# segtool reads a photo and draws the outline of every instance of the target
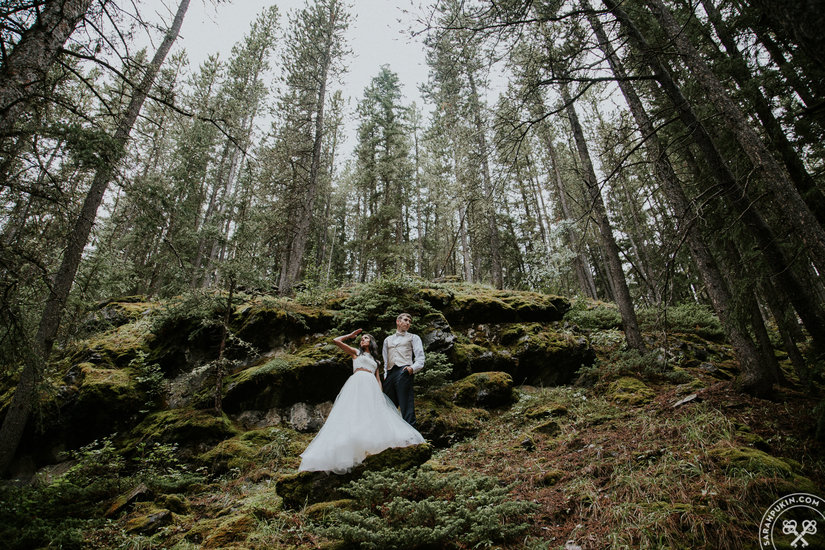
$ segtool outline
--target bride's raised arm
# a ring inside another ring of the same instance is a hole
[[[350,339],[355,337],[363,331],[360,328],[346,335],[339,336],[333,339],[333,343],[343,350],[349,355],[354,358],[358,355],[358,350],[344,343],[344,340]]]

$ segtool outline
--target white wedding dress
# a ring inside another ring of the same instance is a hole
[[[353,363],[353,372],[340,391],[324,425],[301,455],[300,471],[329,471],[340,474],[346,473],[365,459],[367,455],[375,454],[391,447],[402,447],[425,442],[419,432],[405,421],[391,401],[381,390],[375,375],[377,364],[369,354],[355,356]],[[355,370],[364,367],[370,372]]]

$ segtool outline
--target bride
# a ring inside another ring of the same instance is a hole
[[[346,473],[368,456],[392,447],[402,447],[425,442],[420,433],[403,419],[395,406],[382,391],[379,364],[379,348],[374,338],[366,333],[362,335],[358,350],[346,344],[344,340],[358,336],[363,330],[359,328],[352,333],[335,338],[333,342],[353,358],[353,373],[341,389],[323,427],[301,455],[300,471],[330,471],[340,474]]]

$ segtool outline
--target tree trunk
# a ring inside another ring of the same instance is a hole
[[[726,50],[732,75],[753,106],[761,122],[770,141],[779,152],[794,185],[819,223],[825,227],[825,197],[806,169],[803,162],[788,139],[784,130],[774,116],[771,106],[759,89],[748,85],[752,75],[735,41],[712,0],[700,0]]]
[[[595,300],[599,298],[592,272],[589,267],[587,258],[580,245],[569,228],[565,233],[565,239],[568,245],[576,254],[573,263],[580,289],[584,295]],[[567,199],[567,191],[561,173],[557,151],[546,128],[543,134],[543,144],[549,156],[552,165],[553,177],[556,193],[562,212],[563,217],[568,220],[573,220],[574,216]],[[545,110],[543,105],[536,105],[544,115]]]
[[[232,311],[232,302],[236,285],[236,281],[234,276],[230,276],[230,284],[227,301],[226,310],[223,321],[221,333],[221,340],[219,346],[218,357],[216,361],[216,382],[214,400],[214,410],[219,415],[222,411],[223,380],[225,373],[225,351]]]
[[[781,167],[752,127],[747,117],[730,97],[717,77],[713,73],[687,38],[680,26],[660,0],[648,0],[648,5],[665,32],[670,36],[680,55],[690,70],[692,80],[700,86],[709,100],[727,122],[727,127],[731,131],[757,171],[763,178],[773,204],[778,207],[781,202],[782,207],[774,210],[783,218],[784,222],[806,246],[806,252],[820,271],[825,271],[825,231],[791,182],[786,171]]]
[[[337,9],[330,11],[328,23],[329,32],[328,41],[324,46],[323,57],[319,77],[315,108],[315,123],[311,161],[308,180],[298,212],[296,220],[294,236],[288,247],[279,283],[279,291],[282,295],[291,293],[293,285],[297,282],[301,270],[303,257],[308,239],[313,218],[314,205],[319,183],[324,127],[324,112],[326,97],[328,75],[330,67],[335,26],[340,16],[340,6],[335,5]]]
[[[697,223],[699,216],[687,197],[667,156],[665,148],[660,141],[652,123],[638,95],[628,79],[627,74],[614,51],[600,22],[595,15],[590,15],[589,20],[611,67],[617,78],[619,86],[630,108],[631,113],[645,138],[649,157],[654,160],[655,175],[680,221],[685,222],[686,240],[714,309],[737,356],[750,388],[756,393],[765,394],[771,391],[768,367],[761,359],[758,349],[745,328],[735,318],[731,293],[722,273],[715,260]],[[593,11],[586,0],[582,3],[586,10]]]
[[[43,81],[49,69],[59,57],[62,48],[92,4],[92,0],[48,0],[32,26],[22,33],[21,39],[4,59],[4,63],[0,68],[0,140],[9,135],[11,126],[34,94],[30,89]]]
[[[481,171],[484,195],[483,201],[486,221],[489,235],[491,270],[491,282],[495,288],[501,289],[503,285],[499,234],[497,225],[494,192],[489,164],[489,150],[484,126],[481,114],[481,104],[472,72],[465,58],[465,69],[470,86],[471,102],[478,146],[481,163]]]
[[[621,314],[626,341],[630,348],[643,352],[645,347],[622,266],[620,256],[620,252],[613,233],[592,163],[583,131],[566,83],[561,86],[561,92],[571,126],[578,153],[584,172],[584,181],[590,195],[592,212],[598,225],[609,272],[613,281],[616,301]]]
[[[65,305],[101,202],[116,166],[122,158],[131,130],[164,60],[178,35],[190,0],[181,0],[173,23],[155,54],[117,126],[114,137],[115,147],[105,153],[104,164],[97,170],[65,249],[62,262],[55,276],[33,344],[35,360],[24,365],[20,383],[16,390],[0,431],[0,472],[4,472],[8,467],[17,449],[32,407],[36,399],[36,388],[42,368],[48,360],[59,326]]]
[[[648,64],[653,70],[657,80],[677,111],[692,138],[703,154],[705,167],[716,181],[724,197],[757,241],[766,263],[777,283],[781,284],[817,346],[821,348],[825,345],[825,320],[808,288],[801,284],[791,268],[791,263],[779,246],[777,239],[755,207],[747,192],[734,177],[708,131],[699,119],[675,82],[669,70],[659,57],[658,50],[650,45],[629,16],[619,6],[616,0],[602,0],[627,31]]]

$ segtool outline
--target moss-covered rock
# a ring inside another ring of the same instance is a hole
[[[558,469],[550,469],[539,476],[538,482],[542,485],[547,486],[551,486],[555,485],[564,477],[565,473]]]
[[[253,366],[227,377],[224,387],[223,408],[230,413],[235,413],[245,410],[267,410],[275,408],[285,408],[300,402],[316,404],[334,399],[347,379],[352,373],[351,361],[342,354],[318,361],[296,355],[280,353],[260,364]]]
[[[232,324],[238,336],[261,350],[265,351],[283,346],[288,342],[294,341],[303,335],[329,330],[333,323],[334,311],[325,309],[308,307],[291,302],[268,299],[247,304],[238,309]]]
[[[140,418],[145,402],[145,396],[139,387],[131,369],[101,368],[91,363],[82,363],[71,367],[70,384],[59,385],[43,404],[41,423],[30,423],[21,443],[20,452],[33,457],[36,464],[53,463],[59,458],[60,453],[86,444],[115,432],[126,430]]]
[[[356,502],[352,499],[341,499],[336,501],[326,502],[320,502],[307,506],[303,511],[306,516],[316,521],[321,521],[331,512],[335,510],[352,510],[357,509]]]
[[[527,418],[531,420],[547,419],[548,418],[564,416],[568,414],[568,410],[566,406],[556,403],[552,403],[548,404],[543,404],[532,406],[525,410],[524,415]]]
[[[242,512],[218,519],[207,532],[202,534],[201,548],[206,549],[217,549],[228,548],[236,544],[244,542],[257,523],[255,518],[250,513]]]
[[[607,398],[615,402],[632,406],[638,406],[646,404],[652,401],[656,394],[652,389],[639,379],[631,377],[623,377],[610,384],[606,394]]]
[[[225,414],[217,415],[212,411],[185,409],[174,409],[157,412],[150,415],[142,422],[132,430],[129,440],[126,445],[127,452],[135,451],[139,443],[173,443],[178,445],[181,450],[182,457],[188,459],[206,452],[220,442],[233,437],[238,433]]]
[[[509,374],[502,372],[483,372],[470,375],[461,380],[451,384],[442,391],[448,399],[457,405],[465,407],[495,408],[511,405],[518,399],[513,384],[513,379]]]
[[[416,400],[416,427],[423,436],[434,445],[438,447],[446,447],[477,434],[490,415],[486,410],[477,408],[467,408],[458,406],[442,397],[437,396],[432,398],[422,398]]]
[[[718,446],[709,451],[709,456],[725,469],[730,472],[737,471],[746,472],[750,474],[773,476],[788,478],[795,476],[794,469],[789,461],[772,456],[758,449],[746,447]]]
[[[252,492],[242,500],[241,505],[242,510],[251,514],[258,519],[271,519],[277,516],[279,512],[283,509],[283,499],[278,495],[274,486],[267,484],[265,488],[258,487],[256,491]]]
[[[494,289],[478,286],[467,288],[455,289],[451,300],[444,307],[443,312],[448,321],[453,325],[466,325],[484,323],[532,322],[537,321],[546,323],[561,320],[570,306],[570,302],[565,298],[533,292],[519,292]]]
[[[197,456],[195,461],[206,466],[213,475],[220,475],[225,473],[230,470],[246,471],[255,464],[255,458],[258,453],[259,448],[249,441],[245,441],[238,437],[234,437],[220,442],[214,447],[208,451]]]
[[[542,323],[507,323],[509,324],[480,325],[467,329],[457,341],[449,355],[457,375],[464,375],[475,372],[492,371],[501,371],[509,373],[517,384],[526,384],[542,386],[552,386],[571,383],[582,366],[592,365],[595,360],[595,353],[585,338],[560,333]]]
[[[141,353],[148,352],[152,338],[148,323],[132,322],[92,336],[73,345],[74,353],[70,355],[72,363],[90,363],[102,368],[125,368]]]
[[[534,427],[532,431],[536,433],[541,434],[548,436],[553,436],[558,435],[561,431],[561,427],[557,421],[553,420],[546,420]]]
[[[310,472],[304,471],[293,474],[284,475],[278,479],[276,487],[278,494],[282,497],[285,506],[293,508],[324,501],[334,501],[343,499],[347,496],[339,489],[354,479],[360,478],[367,471],[379,471],[389,468],[399,470],[407,470],[421,465],[428,461],[432,455],[432,447],[425,443],[404,447],[387,449],[377,454],[368,456],[363,462],[355,467],[351,472],[340,475],[324,472]]]
[[[127,532],[136,534],[147,535],[151,535],[166,526],[172,524],[174,519],[171,511],[166,509],[160,508],[153,504],[147,504],[146,506],[142,506],[134,512],[128,520],[125,528]]]

